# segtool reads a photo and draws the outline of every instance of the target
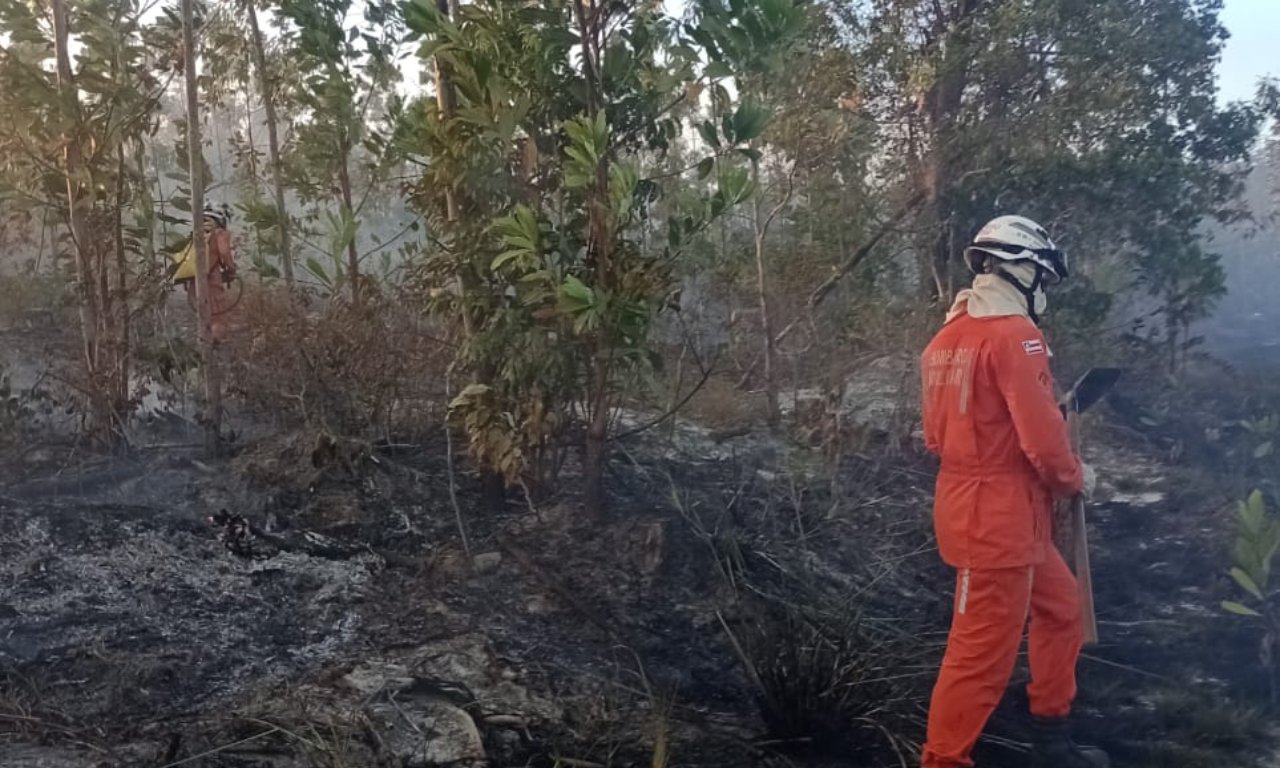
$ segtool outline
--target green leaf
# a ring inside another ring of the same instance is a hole
[[[1253,452],[1253,459],[1262,459],[1271,455],[1274,451],[1274,443],[1271,441],[1266,441],[1255,448]]]
[[[735,132],[735,125],[733,121],[733,115],[726,114],[721,117],[720,126],[720,131],[728,144],[733,145],[738,143],[738,139]]]
[[[726,205],[731,207],[748,199],[754,191],[754,186],[747,170],[739,167],[729,167],[722,169],[718,181],[719,192],[723,195]]]
[[[1255,536],[1262,532],[1266,523],[1265,514],[1265,506],[1261,492],[1256,489],[1247,499],[1239,504],[1239,516],[1247,532]]]
[[[598,162],[599,158],[592,153],[590,146],[578,145],[569,145],[565,150],[567,155],[584,169],[593,169]]]
[[[1259,600],[1265,599],[1262,591],[1256,582],[1252,577],[1239,567],[1233,567],[1230,572],[1231,577],[1245,590]]]
[[[712,147],[718,149],[722,146],[714,124],[710,120],[706,120],[696,126],[703,140]]]
[[[1259,552],[1264,576],[1269,576],[1273,559],[1280,550],[1280,523],[1272,523],[1267,532],[1260,537],[1259,546]]]
[[[605,52],[602,74],[608,80],[615,82],[622,79],[628,74],[632,61],[629,51],[625,44],[620,41],[610,46]]]
[[[585,311],[575,317],[573,325],[574,333],[580,335],[598,326],[597,318],[594,312],[589,311]]]
[[[564,125],[564,131],[572,142],[579,144],[587,143],[589,134],[587,128],[583,122],[583,118],[577,117],[566,121]]]
[[[728,64],[722,61],[713,61],[705,68],[705,75],[710,79],[716,80],[729,77],[733,75],[733,70]]]
[[[738,143],[748,143],[759,137],[764,131],[768,124],[770,115],[766,107],[753,100],[748,99],[739,104],[731,119],[734,140]]]
[[[513,249],[504,252],[495,257],[490,265],[490,271],[497,271],[508,263],[529,253],[528,249]]]
[[[615,221],[622,226],[629,220],[637,186],[639,181],[638,172],[633,163],[625,162],[616,162],[609,168],[609,184],[610,202]]]
[[[727,204],[724,196],[721,192],[717,192],[710,197],[709,205],[711,218],[717,218],[723,214],[727,208]]]
[[[570,189],[580,189],[589,186],[594,180],[594,175],[580,169],[580,167],[567,167],[564,172],[564,182],[566,187]]]
[[[707,157],[698,163],[697,168],[698,180],[704,180],[709,177],[715,168],[715,157]]]
[[[309,257],[304,264],[307,270],[314,276],[324,285],[329,288],[333,288],[333,280],[320,262],[313,257]]]
[[[1237,615],[1249,617],[1261,617],[1261,614],[1255,610],[1235,601],[1222,601],[1221,606],[1224,610]]]
[[[494,222],[492,229],[511,250],[534,256],[540,252],[541,231],[537,214],[528,205],[518,204],[511,215],[501,218]]]
[[[520,277],[518,282],[523,283],[531,283],[552,280],[554,277],[550,271],[543,269],[539,269],[524,275]]]
[[[595,296],[592,289],[584,284],[580,279],[575,276],[569,275],[561,287],[561,294],[573,304],[584,308],[593,305]]]
[[[594,122],[594,135],[596,155],[598,156],[603,155],[608,145],[608,127],[606,114],[604,110],[600,110],[596,115]]]
[[[1252,542],[1252,537],[1239,536],[1234,545],[1232,555],[1234,564],[1247,572],[1257,573],[1263,571],[1263,564]]]

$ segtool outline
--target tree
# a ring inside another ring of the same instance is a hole
[[[934,298],[945,303],[955,290],[960,251],[981,222],[994,214],[1016,210],[1039,219],[1076,251],[1083,273],[1109,260],[1133,264],[1138,286],[1162,305],[1172,333],[1206,310],[1222,289],[1213,254],[1203,252],[1197,230],[1206,216],[1227,222],[1240,216],[1236,201],[1260,114],[1249,105],[1217,106],[1214,69],[1225,35],[1213,0],[1158,0],[1138,6],[1130,0],[1082,3],[1071,0],[924,3],[912,0],[876,3],[865,17],[850,10],[843,15],[862,43],[867,70],[866,99],[894,129],[885,137],[909,162],[929,202],[928,273]]]
[[[129,0],[96,0],[72,6],[62,1],[45,5],[0,1],[0,30],[11,42],[0,50],[0,196],[10,211],[38,211],[42,220],[64,221],[76,292],[81,341],[81,385],[92,430],[118,443],[124,440],[124,424],[132,404],[130,385],[131,318],[136,310],[134,284],[141,277],[136,258],[142,254],[145,224],[150,215],[143,183],[129,160],[151,130],[166,83],[154,71],[153,27],[143,22],[144,8]],[[73,60],[70,47],[74,39],[79,49]],[[59,147],[56,160],[50,155],[49,147]]]
[[[1257,100],[1259,108],[1269,117],[1271,124],[1271,133],[1267,140],[1265,151],[1268,166],[1271,170],[1271,193],[1272,203],[1269,218],[1273,220],[1280,220],[1280,78],[1267,78],[1259,84]]]
[[[294,159],[289,168],[294,188],[307,200],[337,199],[339,214],[326,216],[334,256],[346,252],[345,265],[335,259],[335,273],[348,285],[353,304],[359,306],[362,289],[361,267],[357,239],[360,210],[375,182],[374,178],[358,201],[354,176],[361,148],[373,169],[388,160],[386,139],[395,129],[377,130],[375,118],[385,118],[393,125],[400,106],[390,87],[400,78],[394,61],[403,32],[398,2],[379,0],[362,5],[365,27],[346,25],[352,4],[349,0],[283,0],[280,13],[292,23],[285,36],[302,72],[293,97],[303,113],[295,125]],[[314,273],[321,269],[314,259],[307,262]]]
[[[216,452],[219,446],[221,423],[221,383],[212,334],[212,308],[209,292],[209,259],[206,240],[200,228],[200,215],[204,208],[204,193],[205,181],[201,139],[200,96],[197,73],[199,58],[195,42],[194,0],[182,0],[181,4],[186,110],[186,139],[189,169],[195,267],[196,302],[199,321],[199,337],[205,386],[206,406],[205,422],[210,452]]]
[[[741,75],[735,81],[741,94],[777,117],[747,151],[757,192],[753,197],[749,224],[755,300],[759,317],[760,357],[769,421],[776,428],[781,416],[777,367],[777,288],[775,280],[784,268],[770,253],[771,234],[779,224],[793,232],[796,218],[804,215],[796,199],[818,171],[831,180],[832,163],[843,153],[857,152],[860,144],[851,134],[858,118],[844,103],[853,74],[853,59],[835,45],[835,31],[821,8],[782,17],[787,27],[776,29],[761,9],[748,9],[720,3],[701,3],[695,10],[700,22],[722,32],[732,42],[734,29],[752,27],[769,30],[785,43],[762,49],[736,42],[722,51]],[[850,172],[836,177],[842,199],[860,199],[860,179],[866,176],[866,166],[860,163],[856,169],[842,164],[838,169]],[[712,90],[712,119],[716,124],[731,106],[727,91],[719,87]],[[792,240],[784,270],[803,271],[796,237]],[[850,224],[853,217],[838,219]],[[750,40],[739,33],[737,40]]]
[[[80,315],[85,369],[91,382],[99,371],[99,323],[103,315],[102,304],[104,300],[94,277],[95,272],[90,259],[90,237],[87,208],[90,202],[85,182],[85,172],[81,146],[82,137],[65,130],[62,137],[65,148],[63,156],[67,195],[68,220],[76,266],[80,303]],[[54,34],[58,95],[66,114],[63,118],[74,125],[79,122],[80,101],[70,61],[69,44],[69,14],[64,0],[51,0]],[[111,423],[110,404],[102,402],[104,393],[91,386],[91,406],[97,424]]]
[[[260,96],[265,112],[268,135],[268,148],[280,244],[282,266],[286,283],[291,290],[294,286],[293,253],[291,238],[289,214],[285,201],[285,187],[279,137],[279,121],[276,111],[278,85],[268,65],[265,47],[257,13],[255,0],[246,0],[243,4],[249,25],[251,42]]]
[[[724,53],[732,36],[745,36],[743,46],[766,50],[798,11],[789,1],[763,0],[756,15],[771,22],[769,28],[721,30],[692,23],[681,29],[653,3],[550,2],[539,7],[490,1],[461,6],[455,19],[447,18],[432,1],[411,5],[409,25],[424,38],[422,53],[446,64],[458,102],[452,118],[434,102],[419,103],[418,129],[408,138],[426,169],[418,198],[444,236],[444,245],[424,268],[438,311],[470,328],[460,358],[473,370],[492,374],[463,391],[451,409],[467,426],[474,456],[512,481],[543,477],[537,467],[569,434],[581,435],[585,506],[595,515],[604,507],[604,475],[616,409],[628,387],[651,362],[650,336],[654,315],[670,304],[677,285],[673,270],[684,248],[731,208],[749,199],[753,186],[743,160],[768,119],[754,103],[740,103],[717,125],[697,131],[708,153],[685,172],[717,177],[715,188],[656,220],[653,203],[663,196],[664,179],[644,174],[645,164],[669,149],[680,133],[676,107],[734,72]],[[451,189],[457,216],[444,209],[440,189]]]
[[[210,116],[214,144],[219,145],[219,129],[230,125],[230,143],[239,177],[237,206],[254,232],[258,247],[257,269],[266,276],[283,276],[290,291],[295,285],[293,222],[286,201],[287,193],[286,174],[281,139],[280,106],[291,107],[287,99],[289,89],[281,85],[281,79],[292,74],[282,60],[284,52],[277,46],[270,49],[259,20],[258,3],[237,0],[214,6],[200,42],[207,64],[204,74],[203,102]],[[254,130],[266,132],[266,163],[261,162],[262,152]],[[260,123],[255,108],[260,103],[263,115]]]

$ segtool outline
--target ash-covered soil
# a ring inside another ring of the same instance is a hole
[[[575,501],[571,471],[560,494],[532,505],[518,494],[494,506],[469,471],[455,472],[455,510],[442,435],[408,446],[377,446],[305,432],[261,441],[213,462],[183,443],[122,458],[72,462],[56,449],[24,450],[4,470],[0,521],[0,765],[27,768],[370,766],[651,766],[664,751],[671,766],[908,766],[923,731],[923,707],[945,636],[951,575],[937,563],[928,531],[930,466],[913,455],[847,457],[833,485],[821,459],[776,439],[749,435],[718,443],[703,430],[684,426],[672,442],[650,433],[626,442],[609,481],[615,506],[603,521],[587,520]],[[1219,613],[1228,504],[1140,450],[1112,447],[1093,451],[1107,487],[1095,508],[1094,559],[1103,642],[1082,665],[1081,728],[1128,766],[1268,765],[1274,739],[1267,719],[1239,702],[1256,682],[1251,629]],[[986,766],[1024,766],[1022,696],[1016,683],[980,754]],[[833,686],[804,689],[816,659],[847,665]],[[224,510],[253,529],[246,537],[208,519]],[[833,708],[845,719],[834,725],[816,714]],[[469,562],[457,527],[460,516],[468,534]]]

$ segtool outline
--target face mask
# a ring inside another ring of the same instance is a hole
[[[1037,265],[1029,262],[1000,264],[996,269],[997,274],[1015,285],[1028,301],[1028,309],[1031,319],[1038,324],[1040,316],[1047,310],[1047,301],[1040,269]]]

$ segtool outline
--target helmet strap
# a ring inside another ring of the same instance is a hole
[[[1035,275],[1030,286],[1023,284],[1013,275],[997,266],[993,271],[1001,278],[1015,287],[1023,296],[1027,304],[1028,316],[1036,325],[1040,325],[1040,318],[1036,308],[1035,298],[1037,293],[1044,286],[1044,268],[1037,264],[1035,268]]]

